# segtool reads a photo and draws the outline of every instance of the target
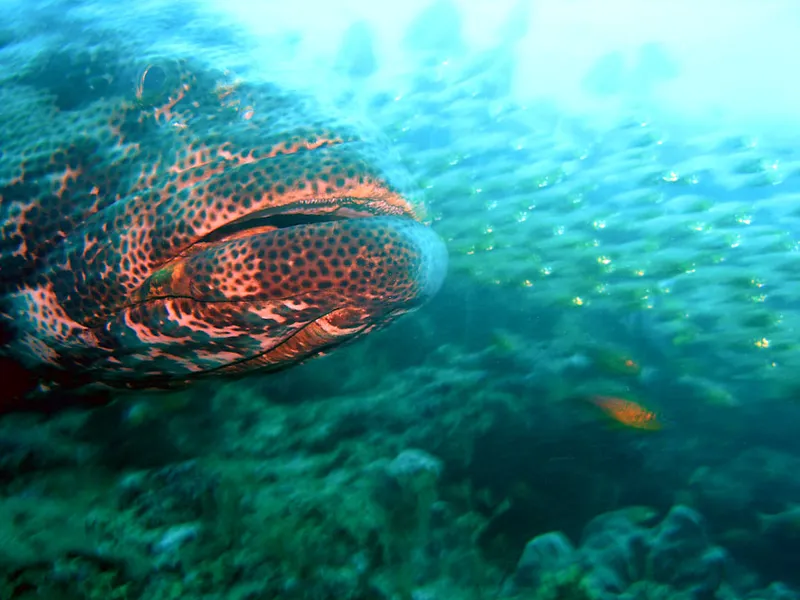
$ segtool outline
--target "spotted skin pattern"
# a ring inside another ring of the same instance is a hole
[[[426,301],[441,283],[445,255],[440,241],[427,227],[407,176],[382,145],[352,126],[323,116],[310,101],[265,83],[248,83],[186,59],[148,61],[132,84],[114,71],[102,74],[108,83],[103,93],[76,107],[60,107],[57,99],[21,81],[0,93],[0,102],[24,104],[37,118],[13,124],[0,156],[0,318],[5,336],[2,352],[40,375],[38,391],[87,384],[124,388],[172,387],[207,375],[236,374],[287,367],[382,326]]]

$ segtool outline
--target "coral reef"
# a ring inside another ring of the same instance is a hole
[[[726,550],[709,542],[703,516],[686,506],[677,505],[658,523],[648,528],[635,521],[628,509],[601,514],[586,525],[580,545],[576,548],[560,531],[537,536],[528,543],[512,577],[504,587],[503,597],[524,598],[532,592],[534,598],[581,598],[601,600],[619,598],[627,600],[669,598],[691,600],[718,598],[740,598],[735,588],[741,583],[736,578],[729,580],[727,573],[734,565]],[[774,584],[765,590],[751,593],[747,597],[775,598],[785,594],[793,598],[798,596],[780,584]]]
[[[412,23],[401,44],[412,57],[409,72],[385,75],[380,34],[357,22],[327,70],[291,68],[296,77],[320,85],[330,101],[354,112],[361,106],[385,130],[432,200],[431,219],[450,245],[453,266],[446,286],[431,304],[396,327],[295,369],[223,384],[210,380],[184,393],[120,395],[112,405],[45,416],[15,415],[0,417],[0,600],[218,600],[500,600],[795,600],[800,598],[800,470],[796,291],[797,243],[784,225],[797,217],[794,199],[778,184],[799,174],[795,150],[750,141],[744,132],[722,132],[717,140],[686,138],[635,111],[602,129],[543,100],[524,106],[509,99],[516,62],[514,46],[525,33],[530,2],[519,1],[496,48],[471,51],[456,2],[440,0]],[[302,36],[288,31],[267,40],[269,60],[221,47],[233,43],[196,8],[150,0],[120,6],[61,0],[16,4],[0,32],[1,51],[35,58],[19,82],[38,85],[47,79],[61,110],[78,109],[82,93],[111,84],[96,67],[121,28],[146,40],[144,55],[167,53],[173,45],[258,68],[304,51]],[[660,45],[638,48],[630,69],[617,53],[601,57],[582,85],[598,96],[615,97],[640,78],[648,93],[681,69]],[[586,399],[597,395],[622,397],[652,408],[663,428],[640,431],[598,413]],[[9,107],[27,119],[41,111],[22,84],[0,90]],[[60,27],[76,25],[81,71],[61,47]],[[770,225],[752,210],[756,198],[786,219]],[[132,28],[128,22],[147,13],[161,25]],[[16,22],[29,41],[17,44],[6,29]]]
[[[190,402],[176,402],[171,396],[131,398],[102,409],[62,414],[51,418],[7,417],[0,422],[7,446],[2,493],[4,554],[0,566],[0,581],[9,598],[54,594],[75,598],[142,598],[159,600],[180,597],[410,599],[468,598],[792,598],[795,591],[755,575],[749,555],[728,551],[726,511],[714,512],[729,496],[704,494],[695,447],[673,441],[671,465],[661,467],[647,444],[668,448],[666,440],[606,429],[600,421],[564,419],[564,401],[543,402],[541,394],[525,402],[509,392],[510,376],[494,376],[495,352],[471,354],[455,345],[434,353],[428,366],[404,368],[390,358],[379,377],[342,369],[370,350],[367,344],[269,380],[254,379],[212,389]],[[725,462],[713,468],[717,478],[744,479],[746,469],[762,469],[766,459],[773,469],[764,482],[788,481],[794,462],[774,450],[747,451],[727,471]],[[688,505],[632,506],[666,501],[682,472],[685,501],[703,502],[707,519]],[[758,539],[758,521],[752,514],[753,528],[741,534],[744,540]],[[773,580],[792,573],[775,569]]]

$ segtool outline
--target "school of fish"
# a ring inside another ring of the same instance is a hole
[[[800,160],[793,145],[739,131],[673,131],[658,113],[631,106],[611,128],[537,104],[528,106],[510,97],[514,43],[523,35],[513,14],[496,48],[476,52],[459,43],[417,43],[409,74],[373,86],[370,68],[349,68],[343,106],[361,106],[388,136],[392,149],[274,86],[243,81],[192,59],[142,57],[131,76],[130,52],[79,55],[89,95],[78,97],[74,81],[62,79],[48,90],[39,76],[53,56],[3,76],[2,101],[9,141],[0,160],[3,228],[0,260],[6,353],[37,364],[124,386],[186,379],[201,374],[287,365],[370,330],[428,299],[442,283],[446,253],[437,236],[413,219],[423,218],[414,182],[421,182],[435,230],[448,244],[451,276],[508,289],[532,313],[555,307],[576,324],[563,333],[577,345],[614,345],[616,339],[594,339],[580,323],[612,316],[623,336],[647,339],[673,378],[696,383],[712,401],[743,402],[754,389],[760,397],[782,397],[800,391],[798,276],[800,272]],[[617,373],[646,377],[652,367],[626,353]],[[329,260],[345,260],[352,249],[355,261],[338,270]],[[375,238],[374,253],[356,241]],[[21,113],[36,114],[36,122],[12,117]],[[243,312],[241,302],[261,302]]]
[[[451,274],[506,290],[533,315],[544,309],[558,309],[574,325],[563,330],[576,347],[637,341],[657,350],[660,369],[692,386],[701,397],[733,405],[755,399],[795,398],[800,388],[800,170],[800,155],[792,141],[773,135],[758,136],[747,130],[672,127],[676,123],[658,111],[635,105],[621,111],[615,125],[606,126],[578,116],[559,113],[555,106],[513,100],[508,65],[515,63],[513,36],[499,34],[495,48],[456,53],[440,45],[420,52],[417,65],[406,79],[399,78],[376,114],[427,190],[438,232],[447,240],[451,255]],[[587,323],[614,322],[620,335],[594,339]],[[640,370],[643,378],[653,371],[653,361]]]

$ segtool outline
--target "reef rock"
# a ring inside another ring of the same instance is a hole
[[[703,515],[688,507],[677,504],[656,526],[648,527],[632,519],[630,511],[622,510],[599,515],[585,526],[580,546],[576,549],[562,532],[552,532],[537,536],[527,544],[513,575],[503,589],[503,597],[529,597],[531,590],[536,598],[636,599],[641,598],[707,599],[740,597],[726,578],[726,567],[731,561],[725,549],[712,544],[707,537]],[[781,584],[774,584],[766,590],[746,598],[766,597],[797,598],[793,592]]]

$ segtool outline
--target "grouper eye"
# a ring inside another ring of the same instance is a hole
[[[135,88],[135,95],[138,102],[144,107],[150,107],[166,101],[170,93],[174,91],[178,84],[179,78],[179,66],[175,61],[165,60],[160,60],[149,63],[143,67],[137,78]]]

